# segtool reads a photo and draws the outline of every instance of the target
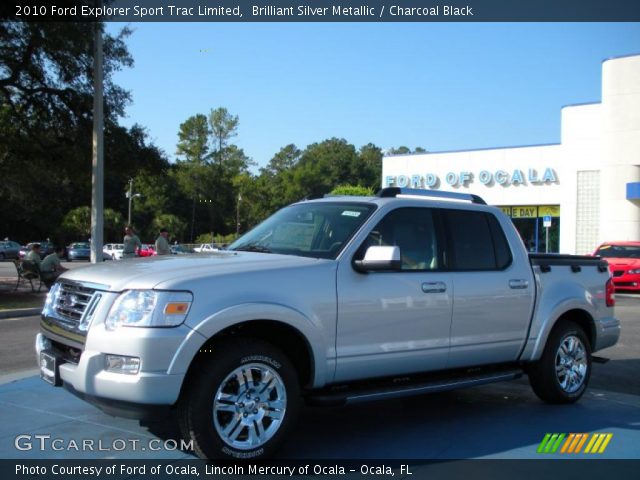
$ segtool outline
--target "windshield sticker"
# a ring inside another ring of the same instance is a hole
[[[601,246],[599,250],[603,250],[610,249],[611,247],[611,245],[603,245],[605,246]]]
[[[361,215],[361,212],[353,211],[343,211],[341,215],[344,216],[348,216],[357,218],[358,217]]]

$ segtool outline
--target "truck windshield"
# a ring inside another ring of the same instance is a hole
[[[230,245],[228,250],[286,254],[317,258],[335,259],[347,242],[374,210],[376,205],[362,203],[310,202],[293,205],[280,210]]]

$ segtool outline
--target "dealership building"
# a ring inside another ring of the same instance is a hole
[[[561,109],[561,140],[560,144],[389,156],[383,158],[382,185],[477,194],[489,204],[501,207],[512,219],[530,250],[580,254],[591,253],[600,242],[618,240],[640,240],[640,55],[607,59],[602,64],[602,102],[567,106]]]

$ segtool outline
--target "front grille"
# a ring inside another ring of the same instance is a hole
[[[90,287],[77,283],[72,283],[63,281],[55,285],[51,290],[50,308],[54,318],[75,330],[86,330],[89,321],[101,297],[101,293]]]
[[[613,277],[619,277],[623,275],[624,274],[624,270],[614,270],[613,273]]]

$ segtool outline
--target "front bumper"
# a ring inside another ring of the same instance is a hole
[[[74,393],[96,404],[92,399],[100,399],[111,403],[122,402],[141,405],[172,405],[177,401],[185,375],[184,373],[168,374],[174,356],[191,330],[186,326],[160,329],[122,328],[114,332],[107,332],[102,325],[95,325],[88,336],[84,345],[69,341],[43,327],[36,340],[36,351],[39,357],[42,350],[56,357],[57,373],[62,384]],[[134,375],[106,371],[106,354],[131,356],[140,358],[140,372]]]
[[[615,277],[612,277],[613,283],[616,291],[640,291],[640,274],[626,274]]]

